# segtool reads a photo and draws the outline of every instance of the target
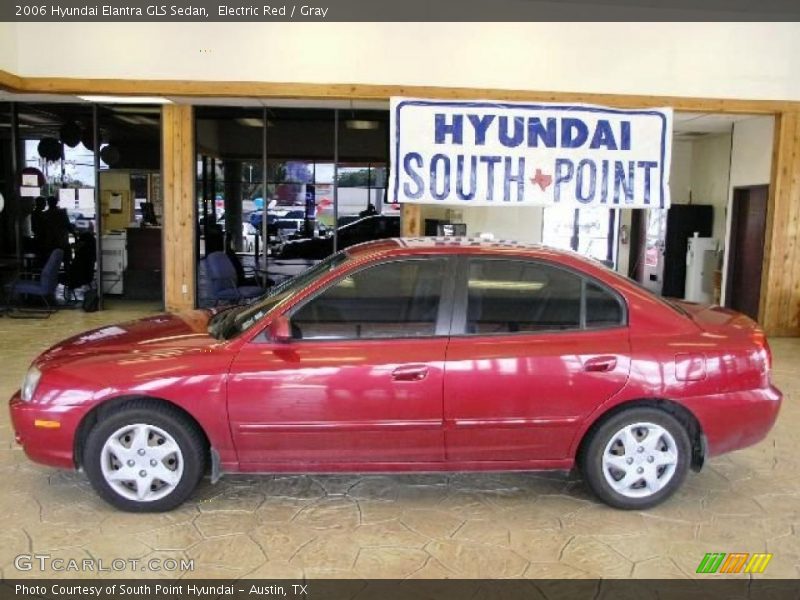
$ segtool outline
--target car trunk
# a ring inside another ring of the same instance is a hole
[[[726,308],[670,299],[669,302],[685,313],[703,330],[709,333],[726,337],[733,340],[739,340],[746,346],[752,345],[753,352],[749,352],[751,366],[762,374],[768,374],[771,368],[772,356],[765,334],[758,324],[746,315]]]
[[[707,305],[679,300],[669,299],[670,303],[689,316],[699,327],[708,332],[717,333],[751,335],[755,333],[760,334],[763,338],[763,333],[757,323],[744,314],[718,306]]]

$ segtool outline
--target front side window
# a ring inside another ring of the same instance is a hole
[[[446,273],[446,259],[416,259],[379,264],[351,274],[339,280],[296,310],[291,318],[293,337],[303,340],[409,338],[435,335],[442,284]]]
[[[256,326],[269,312],[298,294],[317,279],[324,276],[341,265],[348,260],[348,255],[342,251],[329,257],[296,276],[287,280],[271,288],[268,293],[250,305],[230,307],[218,313],[210,320],[208,328],[210,334],[214,337],[220,339],[232,339]]]
[[[468,269],[466,330],[467,334],[498,334],[524,332],[573,330],[621,325],[624,321],[623,308],[617,298],[604,288],[570,271],[534,261],[514,260],[487,260],[475,259],[470,261]]]

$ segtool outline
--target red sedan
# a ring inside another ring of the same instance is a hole
[[[698,471],[706,459],[762,440],[776,421],[782,395],[770,382],[771,355],[763,332],[747,317],[724,309],[662,300],[600,265],[568,252],[518,244],[434,239],[400,239],[363,244],[334,255],[250,305],[153,317],[91,331],[60,343],[35,359],[10,407],[16,438],[32,461],[59,467],[83,469],[100,495],[115,506],[132,511],[166,511],[184,502],[207,471],[214,481],[225,473],[458,471],[580,469],[588,486],[605,502],[619,508],[645,508],[661,502],[680,486],[690,468]]]

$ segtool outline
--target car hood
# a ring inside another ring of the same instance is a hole
[[[40,366],[49,363],[60,362],[93,355],[103,354],[134,353],[139,354],[156,353],[160,354],[202,350],[220,344],[207,331],[208,322],[213,313],[206,310],[195,310],[174,314],[162,314],[133,321],[111,325],[85,332],[60,342],[43,353],[35,362]]]

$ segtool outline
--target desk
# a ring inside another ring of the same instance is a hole
[[[157,271],[162,270],[162,227],[135,228],[130,226],[127,230],[127,268],[132,270]]]

